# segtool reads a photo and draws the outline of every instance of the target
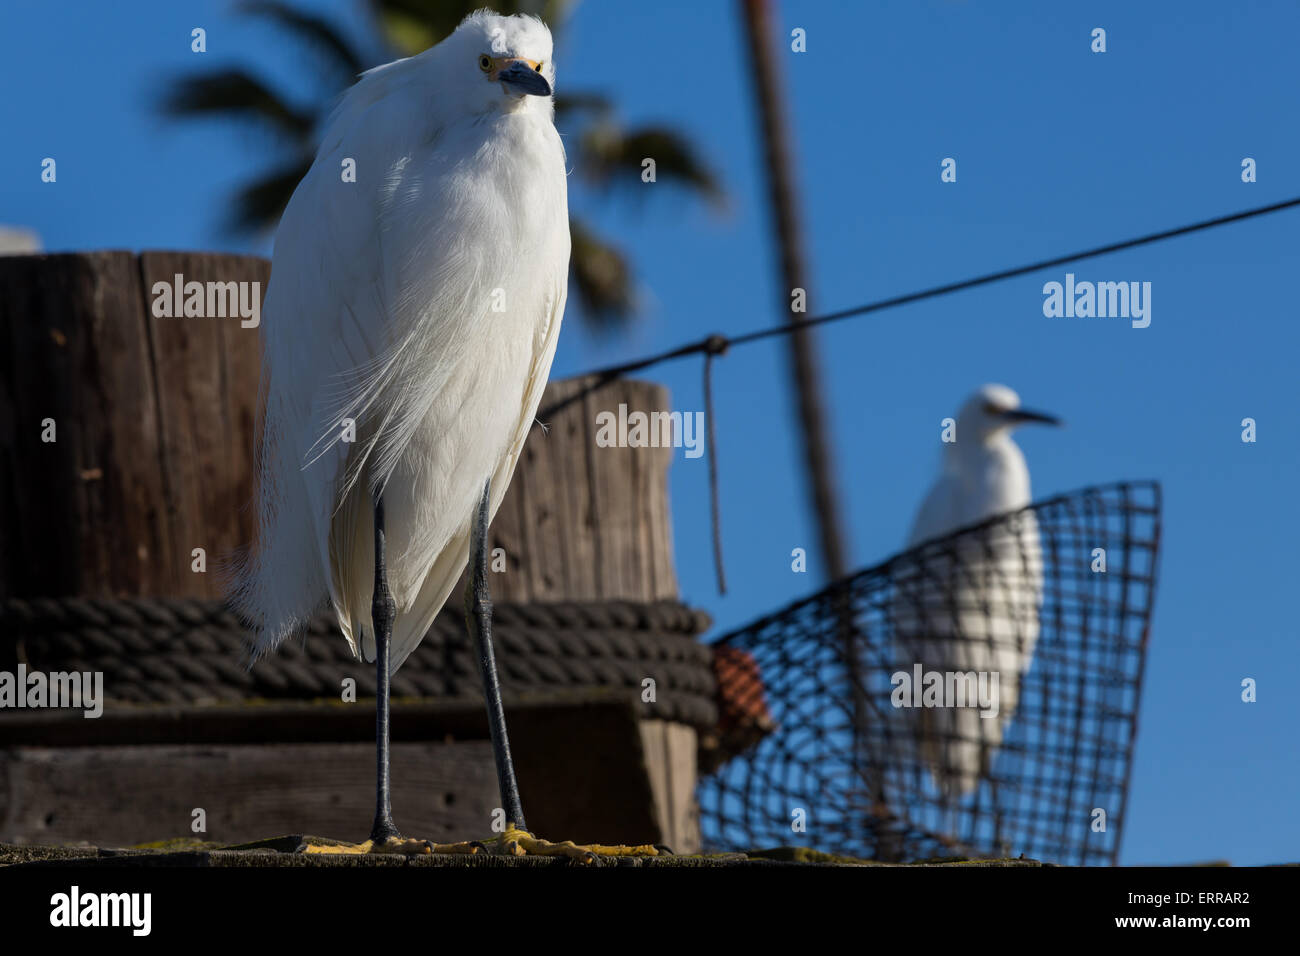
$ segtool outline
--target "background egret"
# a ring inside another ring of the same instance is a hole
[[[965,706],[922,707],[909,712],[917,743],[944,795],[955,798],[972,792],[989,769],[1004,728],[1016,711],[1021,675],[1029,668],[1038,634],[1043,585],[1042,557],[1037,520],[1026,511],[941,549],[926,549],[916,563],[905,563],[900,571],[893,617],[900,664],[920,663],[925,671],[998,673],[997,716],[983,718],[978,700]],[[1053,416],[1021,409],[1017,393],[1002,385],[985,385],[965,402],[955,421],[955,440],[944,444],[942,473],[927,495],[912,525],[909,548],[1001,514],[1019,511],[1031,503],[1030,475],[1023,454],[1010,436],[1015,427],[1030,422],[1060,424]]]

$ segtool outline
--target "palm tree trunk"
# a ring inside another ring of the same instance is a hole
[[[847,572],[838,498],[833,473],[818,378],[818,362],[812,333],[803,326],[805,314],[791,311],[791,289],[808,289],[796,204],[792,168],[786,144],[788,136],[776,72],[776,48],[773,44],[768,0],[740,0],[749,46],[750,62],[761,123],[769,182],[769,198],[776,228],[783,283],[781,310],[795,329],[788,337],[791,371],[798,400],[802,437],[814,512],[818,522],[821,555],[829,580],[838,580]]]
[[[804,324],[807,312],[793,312],[790,295],[795,288],[808,290],[786,125],[776,68],[779,47],[775,45],[769,0],[740,0],[758,109],[762,127],[769,191],[784,285],[781,291],[781,308],[793,329],[788,338],[791,371],[798,401],[804,451],[814,512],[818,523],[822,560],[830,581],[840,581],[847,573],[843,529],[820,388],[817,355],[813,334]],[[858,651],[858,638],[848,591],[837,590],[832,611],[852,712],[851,767],[875,808],[883,806],[883,792],[868,770],[870,755],[866,754],[867,701]],[[864,828],[872,826],[872,814],[865,808],[852,807],[847,811],[863,821]]]

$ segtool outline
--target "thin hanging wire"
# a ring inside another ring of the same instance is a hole
[[[714,564],[719,593],[726,595],[725,569],[723,560],[717,473],[717,457],[715,423],[712,384],[712,365],[714,358],[725,354],[729,345],[722,336],[712,336],[708,341],[710,347],[706,350],[703,371],[703,391],[706,408],[706,434],[708,461],[708,473]]]

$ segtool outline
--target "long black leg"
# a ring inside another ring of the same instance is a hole
[[[377,697],[376,709],[377,793],[376,812],[370,838],[377,843],[401,836],[392,820],[390,786],[390,669],[392,625],[395,618],[396,605],[388,586],[386,568],[384,511],[382,494],[374,497],[374,540],[375,576],[372,603],[372,618],[375,636]]]
[[[488,569],[487,536],[489,516],[490,478],[484,488],[472,526],[469,576],[465,593],[466,624],[475,648],[483,683],[491,738],[503,806],[509,822],[521,829],[526,829],[517,783],[510,751],[491,636],[491,620],[492,608],[487,580]]]

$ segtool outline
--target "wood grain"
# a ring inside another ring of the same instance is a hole
[[[292,831],[350,840],[364,839],[374,811],[374,744],[363,737],[373,726],[373,711],[365,702],[342,707],[330,703],[290,707],[301,740],[266,739],[279,733],[275,707],[144,709],[87,722],[78,716],[40,714],[45,731],[0,741],[0,843],[65,843],[85,840],[101,845],[124,845],[197,835],[189,830],[194,808],[206,810],[208,840],[241,843]],[[628,701],[609,701],[512,706],[511,738],[528,824],[543,836],[587,842],[667,843],[666,833],[682,831],[670,807],[659,807],[647,768],[663,757],[659,746],[652,761],[643,748],[636,711]],[[399,825],[408,835],[445,841],[488,838],[500,799],[484,713],[422,705],[395,708],[392,751],[393,810]],[[261,740],[248,733],[260,716]],[[88,744],[86,735],[116,737]]]
[[[183,252],[97,253],[0,257],[0,541],[0,597],[87,595],[220,597],[223,588],[218,566],[252,538],[253,449],[258,417],[259,329],[242,327],[240,317],[160,317],[153,315],[154,285],[180,275],[187,281],[256,283],[264,296],[270,263],[255,257]],[[493,527],[493,544],[506,550],[507,572],[493,576],[493,590],[502,600],[676,599],[667,479],[672,448],[597,448],[595,415],[622,405],[646,412],[670,409],[666,389],[650,383],[618,380],[593,389],[590,378],[550,383],[542,400],[542,410],[575,398],[530,431],[516,474]],[[193,549],[206,551],[207,573],[191,571]],[[41,442],[43,420],[55,421],[57,442]]]

